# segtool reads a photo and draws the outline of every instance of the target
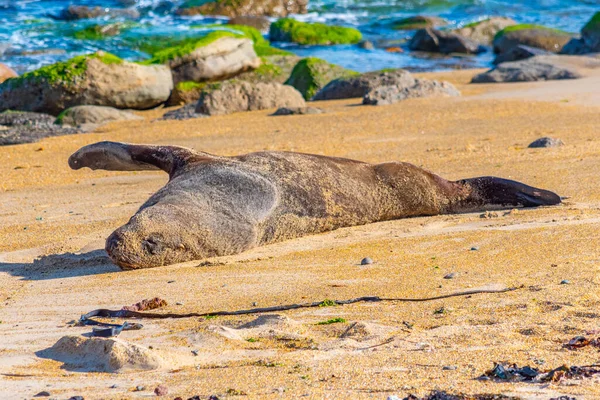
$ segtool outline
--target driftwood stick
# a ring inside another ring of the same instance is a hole
[[[182,314],[172,313],[154,313],[123,310],[119,310],[97,309],[81,316],[80,321],[85,324],[92,325],[92,324],[109,325],[92,320],[93,317],[116,318],[153,319],[185,318],[198,317],[221,316],[256,314],[298,309],[350,304],[362,302],[423,302],[470,295],[488,293],[503,293],[518,290],[524,286],[501,289],[477,289],[458,292],[433,297],[421,298],[384,298],[376,296],[367,296],[344,300],[326,300],[319,302],[314,302],[284,305],[250,309],[244,310],[207,312],[203,313],[186,313]]]

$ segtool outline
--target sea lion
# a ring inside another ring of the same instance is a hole
[[[111,142],[100,142],[81,148],[69,158],[69,167],[125,171],[152,170],[161,169],[170,174],[169,182],[146,201],[132,218],[108,237],[105,248],[113,261],[123,269],[148,268],[217,256],[236,254],[257,246],[344,227],[400,218],[464,212],[506,207],[531,207],[560,204],[561,200],[555,193],[501,178],[485,177],[449,181],[414,165],[402,162],[373,164],[347,159],[289,152],[258,152],[232,157],[221,157],[181,147],[140,145]]]

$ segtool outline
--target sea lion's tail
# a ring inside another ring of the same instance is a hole
[[[485,208],[487,206],[513,206],[532,207],[556,205],[561,203],[561,198],[557,194],[550,191],[529,186],[519,182],[495,177],[477,177],[458,181],[456,182],[469,188],[469,197],[462,202],[464,206],[469,207]]]

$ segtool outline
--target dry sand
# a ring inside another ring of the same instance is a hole
[[[434,389],[468,393],[502,393],[541,399],[566,394],[588,399],[600,398],[598,380],[582,380],[567,385],[493,382],[476,380],[498,360],[550,369],[562,365],[587,365],[600,362],[600,352],[590,347],[571,352],[562,347],[570,338],[600,328],[600,137],[600,85],[597,77],[579,81],[521,84],[467,85],[475,70],[435,75],[454,82],[464,94],[460,99],[412,99],[387,107],[362,107],[359,100],[320,102],[327,114],[281,117],[258,112],[184,121],[154,121],[164,110],[140,113],[146,120],[109,124],[93,134],[58,137],[37,143],[0,148],[0,398],[28,398],[45,389],[56,399],[82,394],[86,399],[148,397],[159,383],[169,387],[169,398],[247,393],[247,398],[385,398],[389,395],[425,394]],[[101,140],[184,145],[215,154],[229,155],[261,150],[289,150],[353,158],[373,162],[400,160],[411,162],[451,179],[488,175],[510,178],[555,191],[569,198],[559,207],[501,212],[491,220],[472,214],[406,219],[345,229],[264,247],[233,257],[214,259],[212,265],[198,266],[198,262],[122,273],[108,261],[102,250],[104,237],[130,217],[145,199],[168,180],[162,173],[118,173],[68,170],[66,160],[78,147]],[[168,300],[170,312],[210,311],[364,296],[425,297],[489,285],[521,286],[521,290],[503,294],[487,294],[421,303],[377,303],[287,311],[270,318],[246,317],[145,321],[143,330],[122,332],[118,340],[145,347],[163,363],[154,371],[113,373],[85,372],[86,364],[76,365],[42,357],[62,336],[83,334],[91,329],[68,324],[94,308],[118,308],[156,295]],[[528,149],[527,144],[542,136],[559,137],[567,144],[562,148]],[[347,323],[317,326],[316,322],[342,317]],[[376,261],[370,266],[357,265],[366,255]],[[452,271],[459,275],[452,280],[442,278]]]

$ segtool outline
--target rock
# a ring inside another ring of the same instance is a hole
[[[319,114],[324,113],[322,109],[314,107],[296,107],[292,108],[288,107],[283,107],[276,110],[276,112],[272,115],[277,116],[298,115],[315,114]]]
[[[160,385],[155,388],[154,392],[156,395],[157,396],[165,396],[169,393],[168,388],[164,385]]]
[[[313,100],[327,100],[353,98],[362,98],[370,91],[378,86],[394,85],[411,86],[415,84],[415,79],[410,72],[402,69],[389,70],[369,72],[356,76],[346,77],[335,79],[323,87],[313,98]]]
[[[254,28],[262,32],[267,32],[272,22],[267,18],[263,16],[238,16],[230,19],[227,24],[230,25],[238,25],[249,26]]]
[[[18,76],[16,72],[6,65],[1,63],[0,64],[0,83],[1,83],[10,78],[13,78]]]
[[[339,26],[332,26],[319,23],[308,23],[299,21],[289,18],[283,18],[271,24],[269,31],[269,39],[273,42],[292,42],[304,45],[324,45],[347,44],[355,44],[360,42],[362,38],[362,34],[357,29]]]
[[[555,147],[559,147],[564,145],[564,142],[560,139],[552,138],[548,137],[544,137],[536,140],[529,144],[528,148],[540,148]]]
[[[358,73],[346,69],[340,66],[335,65],[321,59],[310,57],[299,61],[294,67],[290,76],[284,84],[290,85],[300,91],[306,100],[310,99],[322,88],[334,79],[358,75]]]
[[[301,59],[300,57],[293,55],[273,55],[261,57],[261,66],[253,71],[243,73],[235,77],[236,80],[240,80],[247,81],[251,83],[259,83],[257,82],[270,83],[272,82],[284,84],[290,76],[294,67]]]
[[[474,251],[478,251],[479,249],[479,247],[478,246],[474,246],[469,250]]]
[[[73,37],[77,39],[84,40],[99,40],[114,36],[120,35],[126,26],[122,23],[118,22],[104,25],[97,24],[89,26],[81,30],[77,31],[73,33]]]
[[[457,367],[452,365],[448,366],[444,366],[443,369],[444,370],[457,370]]]
[[[386,85],[375,88],[365,95],[363,99],[363,104],[368,105],[389,105],[409,98],[439,96],[460,96],[460,92],[451,84],[444,81],[442,82],[423,79],[415,79],[415,84],[411,86],[401,84],[393,85]]]
[[[64,111],[56,118],[56,124],[63,125],[77,126],[87,124],[104,124],[112,121],[129,120],[143,120],[144,118],[130,112],[119,110],[115,108],[103,106],[75,106]]]
[[[476,54],[486,51],[483,47],[473,40],[462,36],[456,33],[449,31],[442,31],[429,28],[425,28],[417,31],[409,43],[409,47],[411,50],[431,52],[438,52],[444,54],[457,53],[472,54]]]
[[[201,97],[196,107],[196,112],[209,115],[220,115],[238,112],[277,108],[284,107],[306,107],[305,101],[300,93],[292,87],[275,83],[260,83],[252,84],[248,82],[238,81],[230,81],[221,83],[208,85],[201,95]]]
[[[71,134],[80,133],[81,129],[70,127],[63,127],[54,123],[56,118],[52,115],[28,112],[5,111],[0,114],[0,146],[5,145],[10,145],[34,142],[43,138],[48,137]]]
[[[146,348],[114,338],[105,339],[96,337],[86,338],[79,336],[63,336],[53,347],[37,353],[39,357],[51,359],[65,363],[65,367],[77,370],[104,372],[115,372],[155,370],[164,364],[163,360]]]
[[[521,60],[529,58],[538,55],[549,55],[553,53],[547,51],[539,48],[531,47],[523,45],[519,45],[512,48],[506,52],[498,54],[494,60],[494,64],[499,64],[504,62],[508,62]]]
[[[103,17],[139,19],[140,13],[134,8],[123,9],[100,7],[92,7],[75,5],[71,5],[62,11],[60,15],[56,18],[58,19],[72,21],[70,20],[91,19]]]
[[[581,70],[583,68],[596,68],[600,67],[599,61],[593,58],[578,56],[556,55],[552,55],[546,55],[536,56],[523,60],[498,64],[495,68],[481,74],[477,75],[472,79],[472,83],[516,82],[527,81],[553,80],[566,79],[575,79],[583,77]]]
[[[196,118],[203,118],[208,116],[203,114],[196,113],[196,103],[192,103],[180,108],[176,110],[169,111],[164,114],[160,120],[184,120]]]
[[[46,391],[41,391],[43,392],[40,392],[33,396],[34,397],[47,397],[51,396],[50,392]]]
[[[401,19],[393,22],[393,29],[402,30],[412,30],[428,28],[447,25],[448,22],[443,18],[428,16],[417,15],[410,17]]]
[[[368,257],[361,259],[360,265],[368,265],[373,264],[373,260],[369,257]]]
[[[567,284],[570,284],[570,281],[568,280],[563,280],[559,283],[563,285]]]
[[[524,24],[509,26],[498,32],[494,37],[493,44],[494,52],[499,54],[507,52],[514,46],[521,45],[543,49],[552,52],[557,53],[570,41],[572,37],[569,33],[554,29],[538,25]]]
[[[170,96],[165,105],[168,107],[196,103],[199,99],[202,91],[206,85],[206,83],[200,83],[192,81],[184,81],[176,84]]]
[[[136,386],[135,391],[144,391],[145,389],[145,387],[141,385],[137,385],[139,386]]]
[[[375,48],[374,43],[368,40],[364,40],[358,43],[358,47],[367,50],[374,50]]]
[[[572,38],[568,43],[564,45],[559,54],[575,55],[579,55],[588,53],[589,51],[583,39],[579,38]]]
[[[457,277],[458,275],[457,273],[453,272],[452,273],[446,274],[444,277],[444,279],[453,279]]]
[[[173,87],[171,74],[167,66],[145,66],[124,61],[113,55],[101,52],[85,56],[78,56],[70,60],[41,68],[0,84],[0,111],[9,109],[16,110],[43,112],[55,115],[70,107],[80,105],[99,105],[125,109],[148,109],[159,105],[167,100]]]
[[[587,51],[585,52],[600,52],[600,11],[595,13],[593,17],[587,23],[582,29],[581,32],[582,39]]]
[[[261,16],[284,17],[290,14],[305,14],[307,11],[308,0],[238,0],[234,1],[228,0],[204,1],[200,2],[196,0],[188,0],[175,12],[179,15],[220,15],[229,17],[248,16]]]
[[[84,397],[82,396],[73,396],[68,399],[70,400],[84,400]]]
[[[507,27],[518,24],[513,19],[504,17],[493,17],[480,21],[468,24],[459,29],[455,29],[453,32],[482,44],[491,44],[494,37],[498,32]]]
[[[222,80],[252,69],[259,68],[261,61],[254,49],[253,43],[250,39],[227,36],[227,32],[221,31],[215,31],[202,38],[193,46],[183,46],[164,50],[156,53],[147,63],[152,64],[162,63],[170,67],[175,85],[181,82],[189,81],[198,82]]]

